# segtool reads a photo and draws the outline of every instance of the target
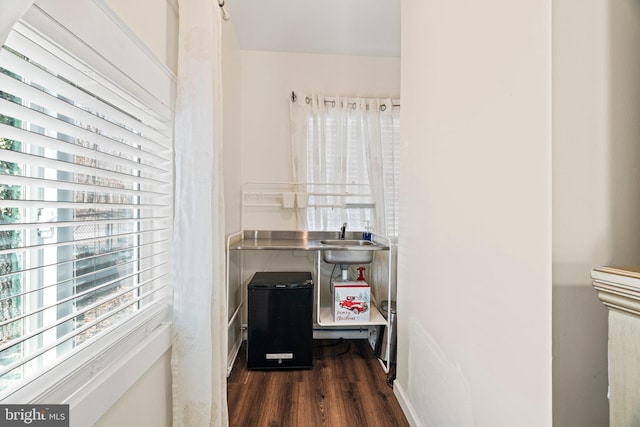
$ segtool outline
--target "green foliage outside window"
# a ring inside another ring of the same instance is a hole
[[[0,257],[0,323],[21,314],[21,297],[19,296],[22,292],[20,274],[10,274],[20,270],[20,263],[18,257],[15,253],[2,253]],[[21,186],[0,184],[0,224],[16,224],[20,218],[20,209],[12,206],[8,200],[19,200],[21,196]],[[0,230],[0,250],[19,248],[21,240],[21,231],[14,229]],[[21,328],[19,322],[14,322],[0,327],[0,343],[10,340],[20,334]],[[0,160],[0,174],[9,175],[21,175],[20,165],[16,163]],[[22,142],[0,137],[0,150],[22,151]],[[21,122],[11,117],[0,115],[0,123],[16,127],[21,127]],[[8,93],[0,91],[0,98],[14,102],[21,103],[20,99]],[[15,78],[19,77],[1,68],[0,72],[11,76]]]

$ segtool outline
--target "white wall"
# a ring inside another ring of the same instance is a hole
[[[255,51],[241,51],[242,82],[242,182],[290,182],[292,178],[292,165],[289,132],[289,98],[292,91],[333,95],[368,97],[398,97],[400,93],[400,58],[367,57],[361,56],[307,54]],[[279,229],[292,229],[296,227],[294,213],[260,211],[253,209],[244,216],[248,219],[244,228]]]
[[[134,1],[114,0],[103,0],[118,16],[144,43],[155,55],[159,60],[172,70],[174,74],[177,73],[178,41],[177,37],[178,31],[178,7],[177,0],[166,0],[162,1],[152,0],[138,0]]]
[[[223,120],[223,144],[225,215],[225,230],[227,234],[240,230],[240,193],[242,162],[241,151],[241,65],[239,44],[236,37],[233,20],[229,21],[223,21],[222,48]]]
[[[607,314],[591,285],[590,270],[598,265],[636,265],[640,255],[640,240],[635,237],[640,233],[640,170],[637,165],[640,154],[640,50],[640,4],[633,0],[590,0],[586,1],[562,0],[554,2],[554,56],[553,205],[553,293],[554,375],[554,421],[557,425],[576,427],[608,425],[607,374]]]
[[[590,271],[593,267],[611,262],[610,153],[609,86],[610,61],[608,1],[604,0],[561,0],[553,2],[553,271],[553,392],[554,425],[570,427],[596,427],[608,425],[607,374],[607,322],[606,309],[599,301],[591,285]]]
[[[112,406],[110,410],[99,419],[94,427],[130,426],[153,427],[171,426],[172,414],[171,371],[171,351],[169,350],[149,369],[145,375],[141,378]]]
[[[394,389],[416,425],[499,427],[552,425],[551,347],[551,1],[530,0],[521,1],[447,2],[432,0],[406,0],[402,2],[402,61],[401,198],[398,282],[398,374]]]

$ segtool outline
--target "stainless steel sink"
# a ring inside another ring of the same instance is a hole
[[[319,242],[325,245],[338,246],[350,247],[351,246],[370,246],[374,243],[368,240],[364,240],[352,239],[354,240],[346,239],[331,239],[329,240],[322,240]]]
[[[334,239],[330,240],[321,240],[320,243],[332,248],[323,249],[323,260],[328,263],[335,264],[367,264],[372,262],[373,258],[373,251],[368,249],[367,247],[375,245],[370,241],[366,240],[351,240]]]

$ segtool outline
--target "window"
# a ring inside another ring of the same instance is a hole
[[[17,25],[0,51],[0,399],[21,385],[124,324],[138,321],[166,304],[169,288],[169,245],[171,232],[172,180],[172,122],[135,97],[119,89],[94,70],[24,26]]]
[[[309,205],[302,219],[306,228],[312,230],[338,230],[345,221],[349,230],[364,230],[368,225],[373,227],[373,231],[392,237],[398,236],[398,208],[399,148],[400,111],[398,104],[389,99],[370,99],[326,98],[316,95],[302,95],[293,98],[291,103],[292,137],[297,179],[309,194]]]
[[[359,125],[358,116],[347,112],[345,117],[341,112],[329,110],[326,116],[320,117],[312,115],[308,118],[308,129],[306,169],[307,171],[306,182],[313,184],[309,185],[310,195],[309,201],[312,207],[306,211],[308,223],[321,230],[338,230],[345,221],[351,230],[364,230],[368,223],[372,225],[374,203],[370,188],[367,167],[367,152],[362,130]]]

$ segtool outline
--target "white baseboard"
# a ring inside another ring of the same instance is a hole
[[[240,349],[243,341],[243,339],[239,339],[233,346],[228,355],[227,375],[227,379],[230,376],[231,372]]]
[[[409,400],[406,393],[400,384],[395,380],[393,387],[394,394],[396,397],[409,423],[413,427],[424,427],[422,423],[419,420],[413,406]]]

